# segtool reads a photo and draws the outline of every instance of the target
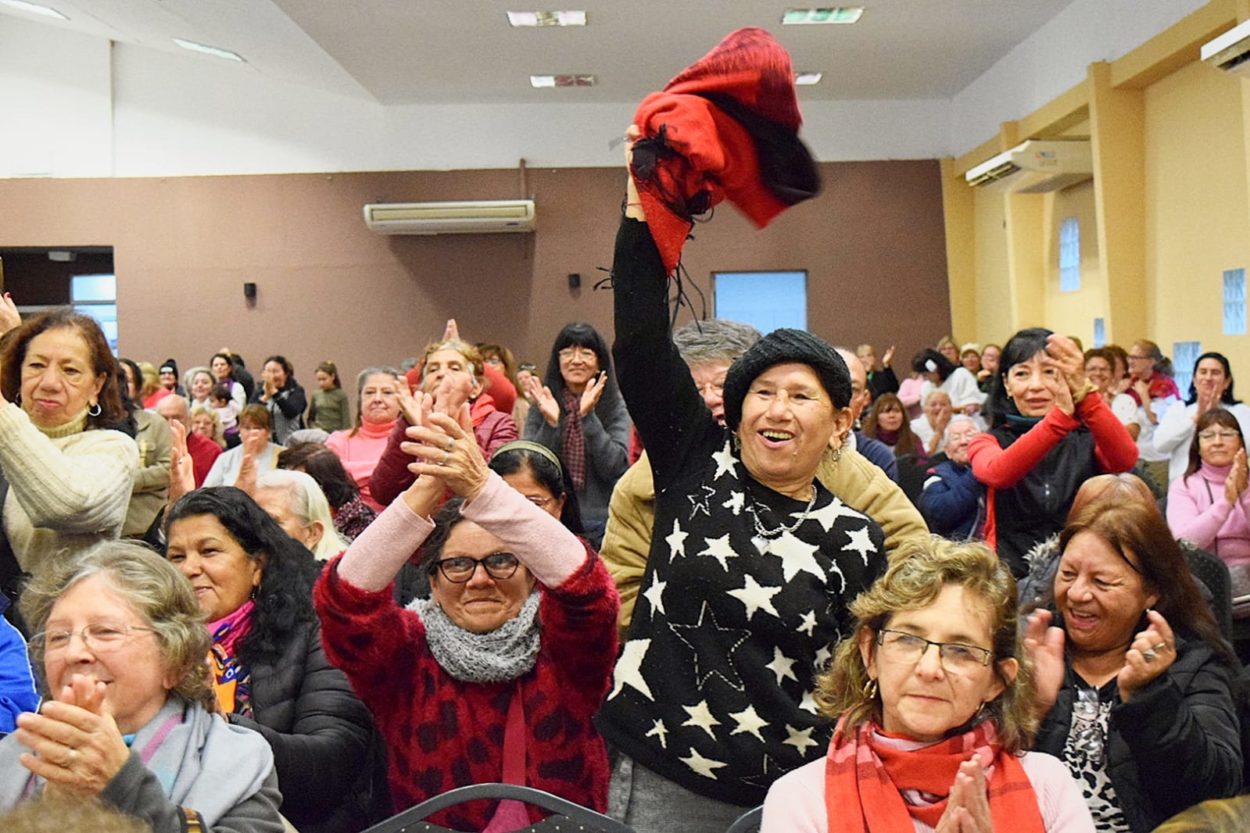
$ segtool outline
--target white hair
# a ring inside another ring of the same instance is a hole
[[[314,479],[305,472],[281,469],[263,473],[257,477],[257,488],[287,492],[287,507],[304,526],[310,526],[313,522],[320,521],[323,528],[322,537],[313,550],[314,556],[320,561],[325,561],[346,549],[348,544],[339,534],[335,528],[329,503],[323,491]]]

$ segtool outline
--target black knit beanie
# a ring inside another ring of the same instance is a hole
[[[768,368],[785,363],[801,363],[810,366],[817,375],[836,408],[848,407],[852,394],[852,386],[848,369],[842,357],[828,344],[820,338],[802,330],[783,328],[773,331],[758,341],[729,368],[724,385],[724,403],[726,423],[729,428],[736,431],[741,419],[743,402],[752,382]]]

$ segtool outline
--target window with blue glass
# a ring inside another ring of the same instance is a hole
[[[1174,381],[1184,397],[1192,381],[1192,371],[1198,357],[1202,352],[1201,343],[1197,341],[1174,342],[1173,357]]]
[[[116,294],[116,276],[111,274],[87,274],[72,276],[70,284],[70,300],[74,311],[92,317],[99,323],[111,349],[116,355],[118,344],[118,330]]]
[[[750,324],[764,334],[780,327],[806,329],[806,271],[773,271],[769,272],[717,272],[713,274],[714,313],[716,318]]]
[[[1104,318],[1099,317],[1093,320],[1093,347],[1100,348],[1106,346],[1105,322]]]
[[[1062,220],[1059,231],[1059,258],[1060,292],[1074,292],[1081,289],[1081,261],[1079,220],[1073,216]]]
[[[1245,278],[1245,268],[1227,270],[1223,271],[1223,334],[1228,335],[1243,335],[1247,333]]]

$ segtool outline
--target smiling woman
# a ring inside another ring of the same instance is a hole
[[[846,602],[873,581],[885,567],[882,530],[865,515],[847,506],[815,478],[823,459],[836,461],[850,428],[851,377],[843,358],[825,342],[804,330],[778,329],[753,344],[727,371],[723,385],[724,425],[714,418],[670,336],[666,273],[631,177],[613,265],[616,359],[622,392],[647,450],[655,485],[655,521],[646,568],[616,672],[616,683],[599,715],[599,728],[620,753],[613,771],[612,798],[624,821],[639,831],[667,830],[678,816],[690,831],[724,830],[747,807],[761,802],[769,784],[781,773],[816,758],[829,726],[811,706],[816,671],[832,645],[851,631]]]
[[[3,505],[3,529],[16,557],[16,564],[0,562],[0,587],[4,592],[2,607],[16,597],[18,573],[39,569],[97,541],[117,537],[124,521],[139,461],[135,442],[120,431],[102,430],[125,420],[115,376],[117,365],[95,320],[62,308],[32,318],[10,333],[0,356],[0,467],[9,486]]]

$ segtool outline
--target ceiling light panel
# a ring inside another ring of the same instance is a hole
[[[172,38],[173,42],[182,48],[195,52],[238,62],[245,62],[244,58],[238,54],[229,50],[179,38]]]
[[[0,0],[0,4],[7,6],[20,11],[61,20],[70,20],[67,16],[54,8],[22,0]]]
[[[818,84],[822,80],[823,74],[819,72],[796,72],[794,82],[796,86],[810,86]]]
[[[797,8],[788,9],[784,12],[781,23],[785,25],[814,25],[837,24],[852,24],[858,21],[863,14],[864,8],[855,6],[845,7]]]
[[[510,24],[514,27],[522,28],[527,27],[544,27],[587,26],[587,16],[585,11],[568,10],[566,11],[511,11],[507,12]]]
[[[555,75],[530,75],[531,86],[538,88],[571,87],[590,87],[595,85],[595,76],[591,74],[559,74]]]

